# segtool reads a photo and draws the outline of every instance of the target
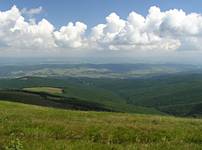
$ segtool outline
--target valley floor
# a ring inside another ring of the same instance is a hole
[[[186,150],[202,149],[202,120],[189,118],[180,118],[165,116],[142,115],[136,114],[101,112],[92,112],[63,110],[43,107],[22,104],[9,102],[0,102],[0,149],[4,149],[15,148],[29,150],[42,150],[46,149],[51,150],[108,150],[134,150],[138,149],[142,150],[146,149],[157,150],[167,149],[180,150]]]

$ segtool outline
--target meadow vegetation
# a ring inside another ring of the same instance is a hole
[[[133,114],[123,113],[83,111],[76,111],[56,109],[8,102],[0,102],[0,149],[14,149],[19,150],[23,149],[28,150],[42,150],[47,149],[52,150],[63,149],[72,150],[76,149],[87,150],[91,149],[96,150],[128,150],[145,149],[158,150],[165,149],[169,150],[173,149],[190,150],[201,149],[202,145],[202,120],[190,118],[179,118],[167,116]]]

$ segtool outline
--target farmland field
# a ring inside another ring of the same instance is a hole
[[[30,88],[24,88],[23,90],[27,91],[36,92],[41,92],[53,94],[62,94],[63,92],[63,90],[59,88],[49,87],[34,87]]]

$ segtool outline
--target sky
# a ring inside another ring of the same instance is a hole
[[[89,57],[111,57],[118,60],[121,57],[129,57],[135,60],[142,60],[146,62],[153,61],[159,62],[163,61],[165,62],[202,63],[201,59],[202,53],[202,6],[202,1],[196,0],[189,1],[181,0],[96,0],[50,0],[0,0],[0,57]]]

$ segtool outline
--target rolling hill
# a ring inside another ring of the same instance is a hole
[[[99,97],[95,100],[89,98],[93,98],[87,95],[85,96],[74,96],[69,96],[71,95],[65,93],[63,94],[58,94],[52,93],[52,89],[58,89],[59,88],[41,87],[42,88],[36,87],[32,87],[34,88],[28,88],[16,90],[0,90],[0,95],[1,101],[22,102],[20,103],[42,106],[57,108],[65,109],[84,110],[88,110],[88,111],[92,110],[97,111],[121,112],[139,113],[146,114],[162,114],[163,116],[163,113],[153,108],[142,107],[140,106],[129,105],[121,101],[116,103],[116,101],[115,100],[111,102],[106,100],[102,102],[98,102],[99,98],[103,98],[104,97]],[[106,98],[111,98],[112,96],[108,94]],[[95,95],[93,96],[98,96],[94,93]],[[79,90],[78,87],[77,90]],[[47,91],[50,90],[50,92]],[[89,100],[87,98],[88,96]]]
[[[202,73],[185,73],[187,74],[166,75],[147,78],[129,79],[90,78],[85,78],[57,77],[24,77],[12,79],[0,79],[0,89],[5,90],[18,90],[18,92],[32,92],[25,89],[33,90],[34,94],[39,94],[35,90],[39,88],[48,87],[52,90],[60,89],[60,93],[52,93],[52,95],[59,96],[64,99],[72,98],[79,103],[83,104],[88,103],[91,107],[91,111],[95,105],[99,105],[102,109],[107,110],[121,112],[139,113],[166,114],[180,116],[202,116],[202,109],[201,105],[202,101]],[[40,93],[46,94],[46,91],[40,91]],[[7,97],[7,99],[11,99],[13,97]],[[0,98],[2,99],[1,95],[0,91]]]

